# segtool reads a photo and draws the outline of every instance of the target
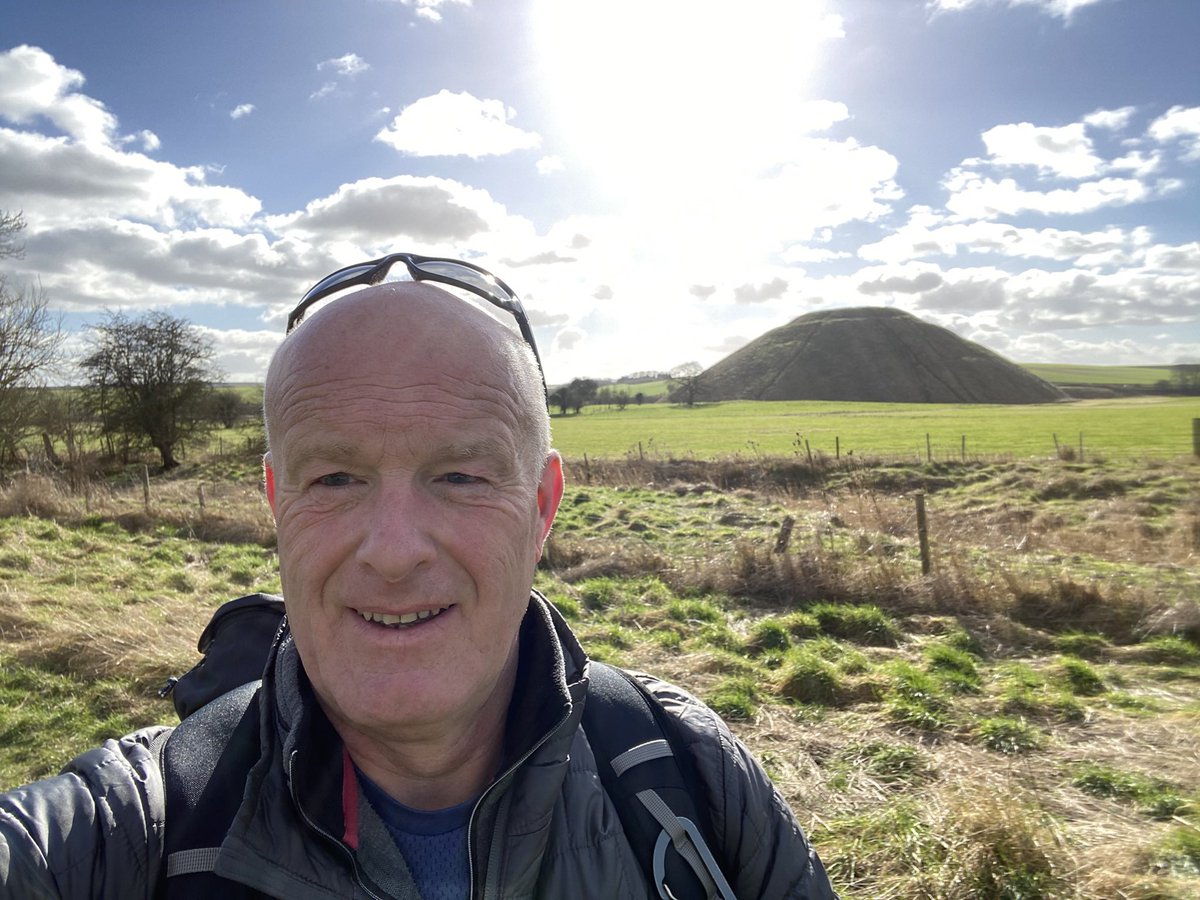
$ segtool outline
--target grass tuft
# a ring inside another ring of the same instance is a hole
[[[1003,717],[982,719],[977,726],[976,732],[982,744],[989,750],[1008,755],[1028,753],[1040,749],[1044,743],[1044,733],[1029,724],[1025,720]]]

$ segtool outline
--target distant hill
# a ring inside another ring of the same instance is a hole
[[[709,368],[703,375],[704,399],[811,400],[942,403],[1043,403],[1067,399],[1062,391],[1018,365],[977,344],[900,310],[876,306],[813,312],[769,332]]]

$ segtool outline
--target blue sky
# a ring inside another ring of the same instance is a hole
[[[229,379],[259,379],[280,336],[286,314],[304,288],[337,267],[399,249],[474,259],[512,284],[530,309],[550,382],[714,362],[765,331],[814,310],[865,305],[899,306],[1019,361],[1149,365],[1200,360],[1200,2],[1185,0],[582,0],[290,0],[88,3],[43,0],[6,5],[0,15],[0,209],[23,212],[28,222],[25,258],[3,263],[10,282],[38,282],[81,346],[83,328],[110,310],[168,309],[208,332]]]

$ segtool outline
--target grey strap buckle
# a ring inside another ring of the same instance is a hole
[[[681,817],[675,817],[675,824],[683,830],[700,859],[716,891],[715,896],[723,900],[737,900],[735,895],[697,827],[691,820]],[[665,880],[665,861],[668,847],[677,842],[664,828],[656,843],[653,859],[653,872],[656,886],[661,900],[680,900],[670,889]],[[684,853],[684,857],[695,867],[695,863],[690,854]]]

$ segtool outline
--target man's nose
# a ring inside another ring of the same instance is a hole
[[[359,545],[357,556],[360,562],[388,581],[400,581],[434,558],[435,546],[430,530],[432,511],[427,499],[411,486],[388,486],[377,491],[372,499],[363,537]]]

